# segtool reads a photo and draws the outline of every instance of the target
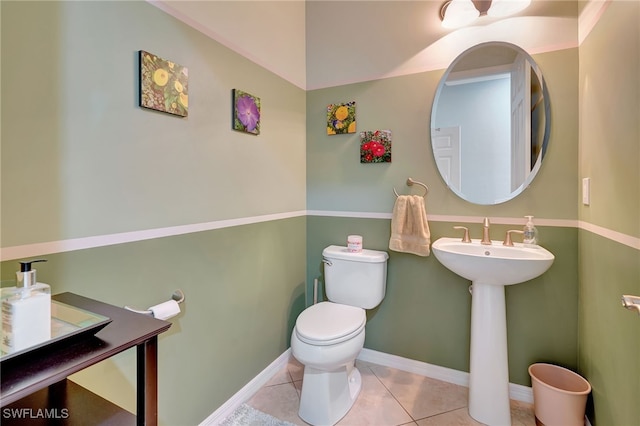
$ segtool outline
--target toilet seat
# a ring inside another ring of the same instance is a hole
[[[312,345],[323,346],[336,344],[350,339],[359,333],[364,329],[366,322],[366,315],[364,309],[357,307],[329,302],[321,302],[306,309],[298,316],[295,328],[296,334],[301,341]]]

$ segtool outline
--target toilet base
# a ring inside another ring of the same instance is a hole
[[[359,394],[362,386],[361,374],[354,365],[344,365],[333,371],[319,370],[305,365],[299,412],[299,416],[306,422],[316,426],[333,425],[346,415],[353,405]]]

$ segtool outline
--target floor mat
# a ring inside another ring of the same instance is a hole
[[[221,423],[220,426],[296,426],[292,423],[280,420],[270,415],[257,410],[250,406],[245,404],[243,404],[234,410],[234,412]]]

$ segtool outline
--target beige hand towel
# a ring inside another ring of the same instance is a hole
[[[425,202],[423,197],[418,195],[402,195],[397,197],[393,210],[391,225],[391,237],[389,243],[389,249],[394,251],[410,253],[422,256],[428,256],[430,253],[430,232],[426,214]]]

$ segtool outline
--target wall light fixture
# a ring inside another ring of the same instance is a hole
[[[442,26],[446,28],[458,28],[470,24],[480,17],[486,15],[492,17],[505,17],[520,12],[530,5],[531,0],[447,0],[441,8],[440,15],[442,22]]]

